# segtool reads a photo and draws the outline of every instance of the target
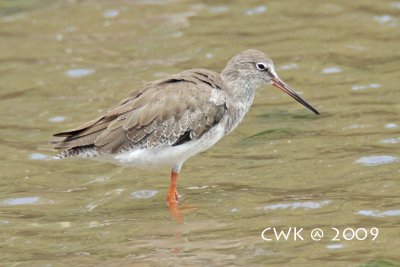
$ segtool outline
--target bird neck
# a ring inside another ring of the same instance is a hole
[[[229,99],[228,107],[228,111],[230,115],[228,121],[228,133],[234,130],[242,120],[247,112],[248,112],[254,100],[256,90],[259,86],[253,82],[245,77],[236,76],[234,75],[228,76],[223,71],[222,75],[221,75],[226,85],[225,91]]]
[[[223,80],[226,85],[225,91],[230,97],[230,98],[236,102],[240,102],[245,103],[250,102],[249,104],[251,105],[254,98],[255,93],[256,89],[263,85],[264,81],[260,79],[254,77],[251,72],[243,70],[241,68],[231,64],[228,64],[226,68],[222,71],[221,76]]]

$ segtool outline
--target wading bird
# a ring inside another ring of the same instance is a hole
[[[238,54],[231,59],[221,74],[205,69],[195,69],[187,70],[164,79],[148,83],[141,88],[132,92],[118,104],[91,121],[77,128],[55,134],[54,147],[61,151],[55,158],[79,157],[104,160],[118,164],[139,167],[157,167],[166,165],[171,167],[171,179],[167,199],[170,208],[177,214],[179,197],[177,190],[177,182],[179,173],[183,163],[189,158],[208,149],[236,128],[248,111],[253,102],[257,88],[269,84],[283,91],[316,114],[320,114],[278,77],[272,61],[265,53],[255,50],[247,50]]]

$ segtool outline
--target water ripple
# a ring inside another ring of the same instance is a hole
[[[363,157],[355,161],[355,163],[365,166],[374,166],[379,165],[388,164],[392,163],[397,162],[400,160],[398,157],[386,155],[381,155],[383,156],[373,156]]]
[[[282,70],[286,70],[297,69],[298,67],[298,65],[294,63],[290,63],[288,64],[279,66],[279,69]]]
[[[145,199],[153,197],[156,195],[157,195],[158,191],[154,190],[139,190],[141,191],[136,191],[131,193],[131,194],[134,199]]]
[[[224,5],[222,6],[218,6],[210,7],[208,12],[217,14],[221,13],[225,13],[229,11],[229,6]]]
[[[263,5],[250,9],[246,10],[244,13],[247,15],[255,15],[264,13],[267,9],[268,8],[264,5]]]
[[[302,208],[303,209],[316,209],[320,208],[325,205],[332,203],[332,201],[330,200],[322,200],[324,201],[317,202],[313,201],[299,202],[286,203],[282,203],[267,205],[261,208],[261,209],[266,211],[267,210],[285,209],[289,208],[294,209]]]
[[[339,249],[345,247],[341,244],[336,243],[338,244],[331,244],[326,246],[326,248],[331,249]]]
[[[393,129],[398,127],[398,125],[394,123],[387,123],[385,126],[385,128],[389,129]]]
[[[395,2],[391,4],[392,7],[396,9],[400,9],[400,2]]]
[[[119,15],[119,11],[117,10],[112,9],[108,10],[103,13],[103,17],[108,18],[114,18],[118,16]]]
[[[377,217],[385,217],[400,216],[400,210],[389,210],[381,212],[376,210],[361,210],[357,212],[357,214],[366,216]]]
[[[338,67],[327,67],[329,68],[324,68],[322,71],[322,73],[329,74],[337,73],[341,73],[342,71],[342,69]]]
[[[354,91],[358,91],[362,90],[379,88],[381,87],[381,85],[376,83],[369,83],[371,84],[363,85],[353,85],[351,89]]]
[[[396,137],[398,138],[387,138],[380,141],[379,142],[379,143],[386,144],[395,144],[400,143],[400,137]]]
[[[30,155],[30,159],[33,160],[46,160],[50,158],[46,155],[39,153],[34,153]]]
[[[378,22],[378,23],[382,25],[386,25],[392,27],[393,27],[397,26],[396,21],[396,19],[389,15],[383,15],[381,16],[374,16],[374,20]]]
[[[65,71],[65,75],[66,75],[72,78],[77,78],[93,74],[94,72],[95,74],[95,70],[91,69],[73,69]]]
[[[64,121],[65,119],[65,117],[63,116],[55,116],[53,117],[48,119],[49,122],[55,122],[55,123]]]
[[[43,199],[39,197],[35,196],[30,197],[13,198],[2,200],[0,202],[0,206],[8,206],[27,205],[33,205],[50,204],[54,204],[54,202],[53,200]]]

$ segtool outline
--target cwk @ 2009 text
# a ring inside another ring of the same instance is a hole
[[[377,227],[367,228],[355,228],[349,227],[341,229],[334,227],[328,229],[314,228],[310,230],[305,230],[304,228],[294,227],[289,227],[284,229],[275,227],[268,227],[263,230],[261,234],[261,238],[266,241],[303,241],[308,239],[315,241],[320,241],[324,239],[328,239],[331,241],[345,241],[356,240],[361,241],[366,240],[370,240],[375,241],[379,234],[379,230]]]

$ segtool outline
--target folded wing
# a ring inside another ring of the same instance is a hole
[[[186,71],[172,76],[166,79],[149,84],[138,90],[133,92],[116,106],[97,118],[75,129],[69,131],[58,133],[54,135],[57,139],[52,142],[57,149],[64,150],[63,156],[76,155],[75,151],[81,151],[85,149],[94,149],[99,153],[114,153],[139,148],[152,148],[162,145],[175,146],[198,138],[220,121],[226,111],[226,99],[223,89],[224,83],[218,74],[207,70],[198,69]]]

